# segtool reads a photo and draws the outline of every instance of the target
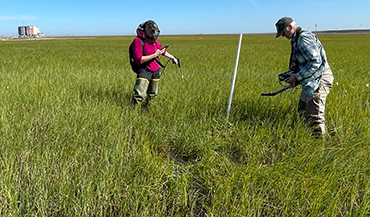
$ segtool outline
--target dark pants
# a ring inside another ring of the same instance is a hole
[[[143,78],[147,80],[149,83],[152,79],[156,79],[159,80],[160,78],[160,68],[156,71],[154,72],[150,71],[145,68],[142,69],[141,69],[136,73],[137,75],[137,79],[143,79]]]

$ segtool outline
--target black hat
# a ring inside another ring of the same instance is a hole
[[[287,26],[293,22],[293,19],[289,17],[284,17],[280,19],[279,19],[275,25],[276,27],[277,32],[276,37],[277,38],[281,36],[284,30]]]

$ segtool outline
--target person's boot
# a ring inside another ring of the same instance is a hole
[[[149,96],[148,98],[143,105],[143,107],[148,109],[150,105],[150,102],[151,100],[156,98],[158,93],[159,85],[159,79],[154,79],[149,82],[149,86],[147,91],[147,95]]]
[[[325,124],[315,124],[317,125],[313,125],[312,129],[313,127],[313,130],[312,135],[317,138],[325,138],[325,134],[326,132],[325,128]]]
[[[155,99],[157,96],[159,88],[159,80],[161,79],[154,79],[150,81],[149,86],[147,92],[149,96],[150,99]]]
[[[131,102],[131,106],[135,107],[142,104],[141,103],[147,98],[147,92],[149,84],[148,80],[144,79],[137,79],[135,84],[134,87],[133,91],[134,93]]]

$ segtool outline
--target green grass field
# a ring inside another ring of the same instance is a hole
[[[87,39],[15,41],[0,42],[0,216],[303,216],[370,216],[370,157],[369,153],[370,135],[370,86],[370,35],[318,35],[327,52],[328,59],[335,77],[334,86],[327,100],[326,114],[328,135],[325,141],[311,137],[311,131],[296,112],[300,89],[295,94],[283,93],[274,97],[260,97],[261,93],[281,89],[276,75],[287,70],[291,44],[285,39],[277,39],[272,35],[244,35],[230,118],[226,120],[228,103],[239,35],[190,35],[186,36],[159,36],[162,45],[170,44],[169,52],[181,58],[182,68],[169,64],[162,78],[158,98],[152,102],[148,109],[132,109],[129,105],[136,76],[130,69],[128,58],[128,47],[134,37],[92,37]]]

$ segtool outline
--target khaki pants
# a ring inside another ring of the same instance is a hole
[[[313,128],[313,135],[324,135],[326,131],[325,128],[325,109],[326,99],[333,85],[333,79],[334,81],[333,75],[330,69],[327,69],[324,74],[321,82],[318,89],[314,94],[313,97],[308,96],[308,94],[302,90],[298,107],[298,112],[303,115],[308,122]]]

